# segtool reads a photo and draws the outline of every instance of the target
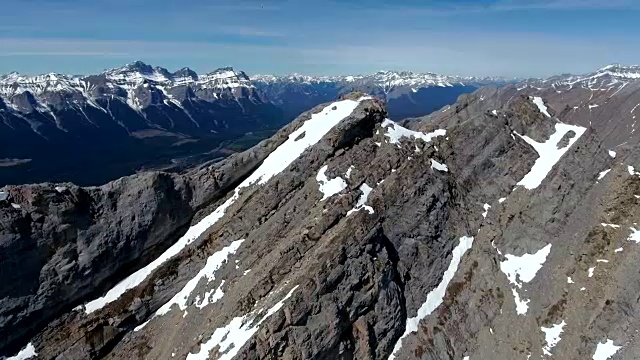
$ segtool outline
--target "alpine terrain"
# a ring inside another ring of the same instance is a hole
[[[243,72],[226,67],[200,76],[188,67],[173,72],[138,61],[119,68],[111,69],[95,75],[77,76],[51,73],[37,76],[28,76],[12,73],[0,77],[0,184],[15,184],[48,181],[71,181],[86,185],[100,184],[142,170],[180,171],[206,161],[222,159],[232,153],[253,146],[308,109],[354,90],[380,95],[388,101],[391,114],[398,118],[421,116],[445,105],[454,103],[458,94],[475,91],[480,83],[501,83],[501,79],[462,78],[423,74],[385,72],[366,77],[318,78],[260,77],[253,80]]]
[[[174,167],[186,163],[217,158],[227,155],[229,142],[257,132],[276,129],[284,124],[281,110],[264,100],[245,74],[229,68],[222,68],[200,77],[188,67],[170,74],[166,69],[136,62],[120,68],[108,70],[100,74],[81,77],[57,74],[50,74],[32,77],[11,73],[0,78],[0,152],[3,158],[0,163],[0,183],[16,183],[49,180],[73,180],[88,184],[102,183],[117,177],[130,174],[143,167]],[[255,144],[249,137],[243,143]]]
[[[151,171],[124,177],[100,186],[82,187],[66,182],[0,187],[0,358],[16,359],[362,359],[493,360],[558,359],[631,360],[640,355],[640,278],[637,261],[640,255],[640,137],[636,132],[636,115],[640,115],[640,67],[612,65],[586,75],[566,75],[499,86],[488,85],[429,115],[399,122],[390,113],[391,101],[375,93],[351,92],[310,109],[270,137],[244,152],[179,173]],[[178,97],[176,87],[164,89],[195,119],[195,112]],[[250,99],[254,87],[229,87],[220,98],[245,91]],[[108,114],[105,101],[76,106]],[[258,108],[271,109],[272,104],[256,95],[249,102]],[[162,95],[167,107],[184,110],[167,95]],[[143,85],[129,90],[154,92],[162,84],[147,87]],[[145,109],[131,112],[144,119]]]
[[[436,110],[446,105],[453,104],[459,95],[473,92],[483,85],[494,84],[503,85],[513,80],[497,77],[473,77],[445,76],[432,73],[415,73],[407,71],[380,71],[369,75],[360,75],[315,77],[300,75],[281,76],[257,75],[253,77],[253,84],[259,89],[275,104],[283,110],[286,118],[294,118],[301,113],[321,103],[332,101],[340,95],[356,91],[367,93],[386,101],[388,114],[396,119],[400,119],[423,116]]]

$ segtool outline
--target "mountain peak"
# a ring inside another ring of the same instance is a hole
[[[194,71],[187,67],[185,67],[179,70],[170,75],[174,78],[174,80],[178,81],[180,79],[190,79],[194,81],[198,79],[198,74]]]
[[[630,65],[614,64],[610,64],[598,70],[595,74],[610,75],[616,77],[630,79],[640,79],[640,65]]]
[[[234,87],[242,85],[247,86],[251,86],[250,79],[245,73],[241,71],[237,71],[232,67],[226,67],[219,68],[205,75],[199,77],[199,81],[207,83],[211,83],[217,86],[223,85],[228,86]]]
[[[142,61],[138,60],[131,63],[124,66],[132,70],[149,71],[153,69],[152,66],[148,65]]]
[[[234,68],[230,66],[224,66],[226,67],[221,67],[214,70],[209,73],[210,74],[218,73],[231,72],[235,72]]]

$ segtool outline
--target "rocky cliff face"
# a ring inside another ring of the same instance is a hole
[[[0,352],[15,358],[62,359],[456,359],[633,359],[640,353],[636,269],[640,186],[639,159],[634,143],[615,155],[596,129],[565,120],[554,101],[520,90],[487,88],[461,97],[455,105],[402,126],[389,120],[383,103],[357,93],[310,110],[267,141],[214,167],[204,167],[181,176],[155,173],[131,177],[97,188],[53,188],[54,184],[3,188],[2,214],[3,283],[13,284],[2,292]]]

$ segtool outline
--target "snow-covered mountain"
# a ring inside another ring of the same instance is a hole
[[[530,79],[522,82],[521,87],[527,86],[533,88],[543,88],[548,87],[569,89],[577,87],[592,90],[606,90],[615,87],[622,87],[640,80],[640,65],[631,65],[611,64],[595,71],[594,72],[580,75],[568,74],[557,75],[546,79]]]
[[[477,85],[514,81],[516,79],[508,79],[501,77],[469,77],[440,75],[433,73],[416,73],[408,71],[390,71],[382,70],[375,73],[366,75],[321,76],[308,76],[299,74],[295,74],[283,76],[265,75],[255,75],[251,77],[253,81],[265,83],[287,82],[300,83],[325,83],[329,82],[373,85],[388,90],[399,87],[408,86],[412,86],[416,88],[432,86],[438,86],[442,87],[468,84]]]
[[[224,156],[215,149],[227,142],[255,132],[279,128],[285,121],[281,110],[263,98],[244,72],[225,67],[200,76],[187,67],[172,73],[162,67],[153,67],[138,61],[119,68],[107,70],[99,74],[83,76],[52,74],[29,76],[12,73],[0,77],[0,153],[4,159],[18,160],[5,162],[20,166],[0,166],[0,183],[22,183],[49,179],[72,180],[82,183],[100,183],[135,171],[144,165],[170,165],[186,156],[210,151],[208,158]]]
[[[341,94],[358,91],[374,95],[387,101],[390,116],[396,119],[420,116],[427,114],[445,105],[454,103],[459,95],[472,92],[481,86],[489,84],[503,84],[516,80],[497,77],[478,78],[474,77],[447,76],[431,73],[417,73],[406,71],[379,71],[368,75],[326,76],[315,77],[296,74],[284,76],[262,75],[256,75],[252,77],[252,81],[256,87],[263,91],[266,97],[283,108],[286,116],[294,117],[301,112],[319,103],[330,101]]]
[[[514,94],[525,92],[547,99],[553,109],[567,121],[585,126],[591,126],[598,132],[608,146],[615,147],[624,144],[630,137],[633,141],[640,140],[640,124],[636,123],[640,116],[640,66],[636,65],[629,66],[614,64],[583,75],[571,75],[567,74],[555,76],[543,80],[537,79],[531,79],[515,84],[510,84],[505,87],[503,94],[510,96]]]
[[[0,183],[17,183],[50,180],[73,180],[83,184],[98,183],[133,172],[150,161],[165,158],[161,163],[180,161],[186,155],[210,151],[249,132],[256,142],[260,137],[256,132],[279,127],[308,109],[353,91],[369,93],[387,101],[390,116],[397,119],[424,115],[447,104],[453,103],[460,94],[474,91],[484,83],[505,82],[501,79],[481,79],[387,71],[363,76],[314,77],[299,75],[281,77],[257,76],[252,80],[244,72],[225,67],[202,75],[186,67],[172,73],[168,69],[137,62],[91,75],[48,74],[28,76],[14,72],[0,77],[0,153],[10,166],[0,166]],[[108,171],[94,179],[86,179],[87,174],[94,175]],[[86,172],[95,165],[100,170]],[[113,174],[108,169],[121,168]],[[214,152],[213,158],[224,155]]]
[[[28,113],[38,105],[42,108],[51,106],[57,109],[76,106],[78,102],[90,104],[97,107],[96,99],[117,98],[128,104],[138,111],[149,106],[170,102],[180,106],[180,102],[172,101],[178,98],[186,98],[183,89],[187,87],[191,88],[197,97],[212,100],[221,99],[249,98],[260,101],[253,89],[251,82],[245,73],[229,67],[221,68],[207,74],[199,75],[186,67],[171,74],[166,68],[156,67],[138,61],[119,68],[107,70],[97,75],[77,76],[53,73],[35,76],[24,76],[14,72],[0,77],[0,96],[8,106],[17,111]],[[142,88],[156,93],[154,98],[149,101],[139,99]],[[25,103],[17,97],[29,91],[36,103]]]

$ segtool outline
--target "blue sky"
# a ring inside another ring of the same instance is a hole
[[[285,74],[296,72],[317,75],[368,73],[383,69],[430,71],[444,74],[521,76],[547,76],[560,73],[584,73],[614,62],[628,64],[640,63],[640,48],[637,43],[640,32],[640,1],[636,0],[346,0],[339,1],[293,0],[232,1],[228,0],[146,1],[140,0],[0,0],[0,73],[15,71],[28,74],[58,72],[82,74],[96,72],[137,60],[174,70],[187,66],[204,73],[222,66],[232,66],[252,74],[261,73]]]

